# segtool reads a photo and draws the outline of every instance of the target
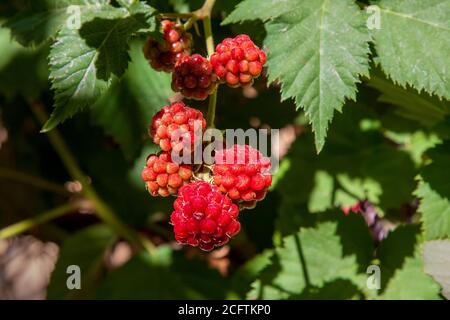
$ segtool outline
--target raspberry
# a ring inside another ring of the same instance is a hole
[[[164,39],[165,40],[161,43],[152,38],[148,39],[144,47],[144,54],[147,60],[149,61],[152,68],[158,71],[172,72],[177,61],[184,55],[190,55],[191,49],[192,35],[186,32],[180,27],[176,26],[174,22],[167,20],[162,20],[162,28]]]
[[[273,178],[270,174],[270,159],[262,155],[258,150],[246,145],[235,145],[231,148],[216,151],[215,158],[215,163],[213,167],[213,181],[218,187],[220,191],[228,195],[231,199],[251,203],[248,207],[254,206],[254,201],[259,201],[265,198],[267,190],[270,186]]]
[[[158,196],[166,197],[170,195],[176,195],[179,188],[188,183],[192,176],[192,166],[188,165],[179,165],[173,162],[169,153],[163,152],[158,155],[152,154],[147,159],[146,165],[141,174],[142,179],[145,181],[148,192],[153,196]]]
[[[357,202],[357,203],[351,206],[345,206],[341,207],[341,210],[345,213],[343,214],[347,215],[351,212],[355,213],[359,213],[362,209],[361,202]]]
[[[234,38],[227,38],[217,45],[215,53],[210,57],[210,61],[214,68],[214,71],[221,81],[227,83],[230,87],[246,86],[251,85],[254,79],[259,76],[266,61],[266,56],[265,52],[257,47],[253,42],[248,35],[243,34],[237,36]]]
[[[175,238],[180,244],[187,244],[201,249],[205,251],[210,251],[216,247],[222,246],[228,242],[230,238],[236,235],[240,230],[240,224],[237,219],[239,212],[237,205],[233,203],[231,199],[225,195],[221,194],[216,187],[204,181],[196,181],[184,186],[179,190],[178,197],[174,203],[174,210],[171,216],[171,222],[174,226]]]
[[[153,142],[159,145],[163,151],[167,151],[168,152],[172,150],[179,152],[186,147],[186,142],[190,140],[191,146],[194,144],[194,132],[196,123],[203,130],[206,126],[206,121],[200,111],[187,106],[182,102],[176,102],[164,107],[152,118],[150,130],[150,134],[153,138]]]
[[[217,83],[217,77],[213,72],[213,68],[210,62],[205,58],[195,53],[194,55],[181,57],[176,63],[172,77],[172,89],[177,92],[181,92],[185,97],[198,100],[204,100],[216,89]]]

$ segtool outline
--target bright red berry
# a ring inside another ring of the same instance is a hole
[[[234,38],[228,38],[223,40],[216,48],[216,52],[210,57],[210,61],[214,68],[214,71],[221,81],[226,83],[232,87],[252,85],[253,79],[257,78],[261,73],[266,60],[266,56],[265,52],[257,47],[253,42],[248,35],[242,34],[244,35],[239,35]]]
[[[197,54],[190,56],[183,56],[176,63],[172,77],[172,89],[177,92],[181,92],[185,97],[198,100],[205,100],[209,95],[213,93],[217,85],[217,77],[213,72],[213,68],[210,62],[205,58]]]
[[[176,102],[164,107],[152,118],[152,122],[150,128],[150,134],[153,138],[153,142],[159,145],[163,151],[169,151],[174,150],[179,152],[189,145],[193,147],[195,136],[195,129],[204,130],[206,126],[206,121],[199,110],[187,106],[182,102]]]
[[[218,187],[220,191],[228,195],[231,199],[246,202],[252,202],[262,200],[271,184],[272,180],[270,173],[271,164],[269,158],[263,156],[260,151],[247,145],[235,145],[231,148],[216,151],[215,158],[215,163],[213,167],[213,181]]]
[[[342,206],[341,209],[344,213],[346,215],[347,215],[351,212],[355,213],[359,213],[361,210],[362,209],[361,202],[358,202],[351,206]]]
[[[148,191],[152,196],[159,196],[166,197],[170,195],[177,195],[178,189],[189,182],[192,176],[192,166],[183,164],[179,165],[173,162],[169,153],[163,152],[158,155],[152,154],[147,159],[146,165],[141,174],[141,176],[145,183]]]
[[[152,38],[148,39],[144,47],[144,55],[154,69],[159,71],[172,72],[177,61],[184,55],[190,55],[191,51],[192,35],[186,32],[180,27],[173,22],[168,20],[161,21],[164,40],[161,43]]]
[[[179,190],[178,197],[174,203],[174,210],[171,216],[171,222],[174,228],[175,238],[179,243],[194,246],[206,251],[210,251],[217,247],[222,246],[228,242],[230,238],[236,235],[240,230],[240,224],[237,219],[239,212],[237,205],[233,203],[231,199],[225,195],[221,194],[216,187],[204,181],[195,181],[184,186]]]

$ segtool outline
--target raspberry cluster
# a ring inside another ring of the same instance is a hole
[[[169,151],[174,150],[177,152],[183,151],[189,141],[192,147],[194,143],[194,131],[197,124],[203,132],[206,126],[206,121],[200,111],[187,106],[182,102],[176,102],[164,107],[153,117],[150,129],[150,133],[153,138],[153,142],[159,145],[163,151]]]
[[[267,190],[270,186],[273,178],[270,174],[271,163],[269,158],[263,156],[260,151],[250,146],[234,145],[233,147],[216,151],[215,159],[215,163],[213,167],[213,177],[214,183],[218,186],[220,191],[228,195],[231,199],[246,202],[259,201],[265,198]]]
[[[213,72],[213,68],[210,62],[205,58],[198,54],[195,54],[191,56],[184,56],[179,59],[176,64],[172,76],[172,89],[177,92],[181,92],[185,97],[198,100],[205,100],[209,95],[213,93],[217,85],[217,77]]]
[[[252,84],[254,79],[260,76],[264,65],[266,61],[266,56],[265,52],[257,47],[253,42],[248,35],[243,34],[237,36],[234,38],[227,38],[217,45],[215,53],[210,58],[211,63],[217,76],[219,77],[221,81],[227,83],[230,87],[247,86]]]
[[[179,165],[173,162],[169,153],[163,152],[158,155],[152,154],[147,159],[146,165],[141,174],[142,178],[146,184],[146,187],[149,193],[153,196],[159,196],[166,197],[170,195],[177,195],[178,189],[189,182],[192,176],[192,166],[183,164]]]
[[[220,193],[216,187],[204,181],[197,181],[184,186],[179,190],[178,197],[174,203],[174,210],[171,216],[171,222],[174,226],[175,238],[180,244],[187,244],[201,249],[205,251],[210,251],[216,247],[222,246],[228,242],[230,238],[237,234],[240,230],[240,224],[237,219],[239,212],[238,206],[232,202],[230,198]]]
[[[192,36],[181,27],[168,20],[162,20],[162,26],[165,42],[159,43],[150,37],[144,48],[144,53],[154,70],[172,72],[172,88],[175,92],[179,92],[187,98],[199,100],[204,100],[215,91],[219,82],[227,84],[232,87],[245,86],[251,85],[255,78],[259,77],[266,61],[266,53],[256,46],[249,36],[244,34],[239,35],[234,38],[227,38],[217,45],[216,50],[211,56],[209,60],[198,54],[191,55],[191,48]]]
[[[241,226],[238,220],[239,210],[255,207],[257,201],[264,199],[272,179],[270,172],[270,160],[253,147],[236,145],[229,149],[216,151],[214,166],[200,165],[193,166],[174,162],[176,154],[185,156],[194,144],[197,130],[203,131],[206,127],[206,122],[201,112],[186,105],[182,102],[175,102],[162,108],[153,118],[149,130],[150,135],[154,143],[159,145],[162,151],[158,154],[150,154],[141,175],[148,191],[153,196],[177,196],[170,219],[174,229],[175,238],[179,243],[193,246],[208,251],[225,244],[240,231]],[[152,39],[148,39],[143,52],[153,68],[161,71],[172,72],[172,89],[190,99],[203,100],[214,93],[219,83],[226,83],[232,87],[252,85],[254,79],[260,75],[266,59],[265,53],[257,47],[247,35],[239,35],[233,39],[228,38],[218,45],[214,54],[208,59],[198,54],[191,55],[191,35],[171,21],[165,20],[161,22],[165,41],[160,43]]]
[[[184,55],[190,55],[191,51],[192,35],[186,32],[180,27],[173,22],[168,20],[161,21],[164,40],[163,42],[159,42],[152,38],[148,39],[144,47],[144,55],[154,69],[158,71],[172,72],[177,61]]]

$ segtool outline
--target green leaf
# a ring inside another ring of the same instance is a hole
[[[251,20],[257,20],[257,19],[265,21],[291,11],[293,6],[295,6],[298,1],[296,0],[284,0],[270,1],[250,0],[246,0],[239,3],[236,7],[234,11],[229,15],[226,18],[222,23],[222,25],[239,22]]]
[[[378,55],[377,59],[384,70],[394,82],[404,86],[409,85],[420,91],[424,90],[431,94],[450,99],[450,56],[446,53],[450,52],[450,0],[431,0],[427,1],[417,0],[382,0],[376,3],[380,9],[380,29],[374,29],[373,34],[376,50]]]
[[[5,26],[11,29],[13,37],[20,43],[25,46],[35,46],[55,37],[59,30],[68,22],[71,17],[75,18],[75,15],[80,14],[80,17],[91,10],[95,10],[99,6],[107,4],[109,0],[33,0],[27,9],[18,14],[5,23]]]
[[[325,211],[333,206],[332,199],[331,195],[333,194],[334,186],[334,181],[333,177],[325,171],[319,170],[315,172],[314,181],[314,187],[311,192],[308,204],[310,212],[321,212]]]
[[[439,299],[439,285],[429,276],[423,271],[423,262],[421,256],[421,241],[420,229],[418,225],[405,225],[396,228],[394,231],[390,232],[388,236],[382,243],[378,251],[379,265],[381,272],[381,285],[382,293],[378,298],[391,300],[394,299]]]
[[[126,70],[129,60],[128,50],[129,50],[128,40],[134,33],[146,27],[146,18],[144,14],[138,14],[138,15],[107,18],[97,18],[85,23],[79,31],[79,35],[83,38],[88,46],[97,50],[98,54],[96,61],[97,77],[104,80],[109,80],[112,74],[120,77]]]
[[[133,159],[140,150],[144,141],[148,139],[148,126],[153,115],[165,105],[168,104],[169,98],[173,93],[170,86],[170,77],[167,73],[157,72],[151,68],[142,53],[142,42],[139,41],[132,43],[130,52],[131,60],[128,70],[120,81],[115,79],[111,86],[92,108],[92,117],[95,123],[101,125],[107,133],[111,135],[120,145],[127,158]]]
[[[254,257],[237,270],[232,279],[232,287],[241,297],[245,297],[245,294],[250,290],[250,286],[252,282],[254,282],[261,272],[271,263],[271,259],[273,255],[273,250],[266,250]]]
[[[377,251],[377,257],[380,261],[381,277],[381,289],[385,290],[386,286],[397,270],[401,269],[405,262],[406,258],[415,256],[417,253],[417,249],[419,244],[420,230],[419,226],[415,225],[403,225],[390,232],[385,240],[384,239]]]
[[[345,300],[356,299],[361,298],[362,295],[358,288],[355,284],[348,280],[338,279],[331,282],[326,283],[323,287],[319,288],[312,287],[305,291],[299,295],[294,295],[289,297],[290,299],[301,300]]]
[[[378,101],[396,106],[395,114],[417,122],[422,125],[428,127],[433,127],[440,123],[444,122],[446,116],[450,115],[450,102],[439,100],[436,96],[431,96],[425,93],[420,93],[410,87],[402,88],[383,76],[380,72],[372,72],[368,85],[382,92],[378,100]]]
[[[125,71],[129,60],[128,51],[129,47],[128,42],[131,36],[146,26],[147,16],[140,12],[132,16],[128,10],[105,6],[95,11],[91,11],[83,15],[84,23],[80,31],[64,28],[60,31],[56,42],[53,46],[50,55],[50,75],[55,93],[55,109],[50,118],[44,126],[43,131],[49,131],[57,125],[73,115],[94,104],[110,85],[113,75],[119,76]]]
[[[418,210],[422,215],[421,219],[423,223],[424,232],[426,240],[432,240],[441,238],[450,237],[450,171],[447,169],[450,162],[450,143],[448,142],[428,152],[428,156],[432,159],[432,163],[425,167],[421,173],[421,180],[415,193],[421,200],[420,205]]]
[[[226,292],[226,283],[215,270],[210,269],[201,262],[187,259],[180,254],[176,254],[167,246],[158,247],[157,253],[151,256],[146,253],[139,254],[123,266],[111,273],[100,287],[97,293],[97,298],[102,299],[157,299],[161,300],[168,299],[224,299]]]
[[[346,98],[355,99],[356,93],[356,84],[359,80],[360,75],[369,76],[368,55],[369,51],[368,42],[370,38],[365,23],[365,17],[356,4],[349,0],[336,1],[324,0],[316,1],[296,1],[288,13],[282,15],[266,24],[267,36],[265,42],[268,52],[268,58],[267,63],[270,82],[281,80],[282,99],[295,98],[298,109],[303,107],[315,133],[315,141],[317,152],[321,151],[324,145],[329,123],[332,119],[335,110],[341,111]]]
[[[450,299],[450,240],[435,240],[433,241],[428,241],[424,243],[423,256],[425,272],[431,275],[442,287],[442,294],[448,299]]]
[[[73,235],[64,242],[60,250],[59,258],[51,277],[50,284],[48,288],[48,299],[60,299],[72,297],[75,291],[69,290],[66,283],[70,274],[67,273],[67,268],[72,265],[79,266],[81,273],[81,288],[76,294],[85,295],[89,294],[97,274],[101,269],[103,263],[103,259],[105,251],[108,246],[112,245],[115,240],[115,235],[113,231],[105,225],[98,225],[84,229]]]
[[[383,135],[379,128],[365,129],[364,124],[375,120],[366,106],[348,104],[346,113],[337,115],[330,129],[330,136],[326,147],[320,155],[316,155],[312,145],[313,136],[306,133],[299,137],[291,148],[290,152],[281,163],[281,170],[275,174],[276,189],[280,191],[283,202],[289,202],[293,204],[307,204],[308,210],[313,213],[319,213],[331,208],[352,205],[361,200],[367,199],[384,210],[398,208],[403,204],[412,200],[412,194],[415,184],[416,169],[410,155],[406,152],[387,144]]]
[[[438,284],[428,275],[423,272],[423,262],[418,258],[407,257],[403,266],[403,267],[394,274],[394,276],[389,283],[385,293],[382,296],[383,299],[392,300],[409,300],[413,299],[420,300],[432,300],[440,299],[439,294],[440,289]]]
[[[273,259],[273,263],[264,271],[259,282],[253,283],[253,289],[249,294],[248,298],[261,298],[265,299],[278,298],[286,298],[292,295],[301,294],[308,287],[322,287],[327,283],[332,282],[337,279],[346,279],[359,285],[361,284],[361,279],[357,274],[358,267],[354,255],[350,256],[343,256],[343,250],[339,236],[336,235],[337,225],[335,222],[325,222],[320,224],[315,228],[302,228],[298,233],[288,236],[283,239],[283,245],[276,248],[275,255]]]
[[[10,99],[18,95],[31,99],[37,98],[48,86],[48,79],[47,57],[49,49],[47,46],[43,46],[36,50],[27,49],[21,46],[11,38],[10,31],[5,28],[0,28],[0,52],[2,52],[0,59],[0,93]]]

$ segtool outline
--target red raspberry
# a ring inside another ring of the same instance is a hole
[[[198,100],[205,100],[209,95],[213,93],[217,85],[217,77],[213,72],[213,68],[210,62],[205,58],[198,54],[193,54],[195,55],[181,57],[176,63],[172,77],[172,89],[177,92],[181,92],[185,97]]]
[[[164,39],[165,40],[161,43],[152,38],[148,39],[144,47],[144,55],[154,69],[158,71],[172,72],[177,61],[184,55],[190,55],[191,51],[192,35],[186,32],[180,27],[176,26],[174,22],[167,20],[162,20],[162,28]]]
[[[152,154],[147,159],[146,165],[141,174],[142,179],[145,181],[148,192],[153,196],[158,196],[166,197],[170,195],[177,195],[178,189],[189,182],[192,176],[192,166],[188,165],[179,165],[173,162],[169,153],[163,152],[158,155]]]
[[[206,128],[206,121],[200,111],[187,106],[182,102],[176,102],[164,107],[152,118],[150,130],[150,134],[153,138],[153,142],[159,145],[163,151],[169,151],[174,150],[179,153],[185,146],[187,141],[191,141],[191,146],[194,145],[194,135],[195,125],[200,126],[202,130]]]
[[[216,187],[204,181],[196,181],[184,186],[179,190],[178,197],[174,203],[174,210],[171,216],[171,222],[174,226],[175,238],[180,244],[187,244],[196,247],[196,246],[205,251],[210,251],[216,247],[222,246],[228,242],[230,238],[236,235],[240,230],[240,224],[237,219],[239,212],[237,205],[233,203],[231,199],[225,195],[221,194]]]
[[[214,183],[218,186],[220,191],[227,194],[232,199],[251,203],[250,207],[254,205],[253,201],[260,201],[265,197],[267,190],[271,185],[272,179],[270,172],[271,163],[269,158],[263,156],[260,151],[247,145],[235,145],[231,148],[216,151],[215,158],[215,163],[213,167],[213,175]]]
[[[351,212],[355,213],[359,213],[362,209],[361,203],[359,202],[357,202],[357,203],[351,206],[342,206],[341,209],[344,213],[346,215],[347,215]]]
[[[222,82],[225,82],[232,87],[252,85],[253,79],[259,76],[266,61],[266,56],[265,52],[257,47],[253,42],[248,35],[243,34],[237,36],[234,38],[227,38],[217,45],[215,53],[210,57],[210,61],[214,68],[216,74]]]

